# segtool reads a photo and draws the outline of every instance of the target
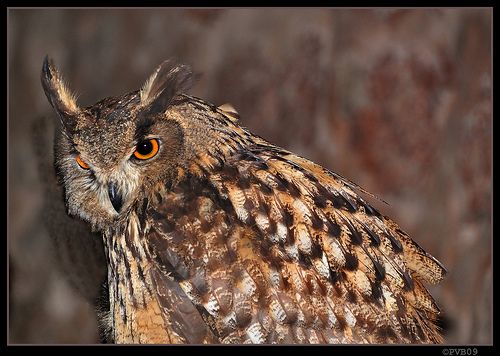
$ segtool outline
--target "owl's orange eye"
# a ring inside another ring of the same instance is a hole
[[[159,143],[157,139],[148,139],[141,142],[137,145],[133,154],[135,158],[142,160],[146,160],[151,158],[155,156],[157,153],[159,149]]]
[[[85,169],[89,169],[90,167],[81,159],[80,155],[79,155],[75,157],[76,161],[81,168]]]

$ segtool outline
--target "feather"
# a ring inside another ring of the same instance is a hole
[[[178,64],[175,60],[167,60],[158,66],[154,73],[148,79],[140,90],[141,107],[147,108],[148,114],[152,115],[166,110],[174,97],[179,94],[190,89],[194,83],[194,77],[190,67],[185,65]]]

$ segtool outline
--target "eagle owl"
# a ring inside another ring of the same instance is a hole
[[[100,320],[113,343],[436,343],[443,341],[436,321],[440,311],[424,284],[441,282],[446,269],[394,223],[360,196],[361,188],[335,173],[291,152],[270,143],[238,124],[238,114],[229,106],[218,107],[185,93],[194,82],[190,68],[170,60],[163,62],[139,90],[117,97],[106,98],[90,107],[80,108],[52,62],[46,57],[41,72],[42,86],[62,125],[55,143],[55,168],[64,193],[68,214],[82,219],[102,235],[107,256],[109,307]]]

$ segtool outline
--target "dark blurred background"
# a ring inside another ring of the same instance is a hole
[[[323,9],[297,10],[260,9],[98,10],[8,10],[9,138],[9,237],[9,343],[94,343],[99,341],[92,298],[96,292],[82,280],[86,274],[101,276],[102,253],[97,242],[83,248],[78,244],[98,237],[65,232],[62,220],[47,215],[47,211],[65,212],[55,185],[52,164],[52,137],[56,118],[43,93],[39,78],[44,55],[51,55],[84,107],[106,97],[138,89],[156,66],[164,60],[174,56],[204,74],[191,93],[216,104],[231,103],[241,115],[241,123],[255,133],[331,169],[348,178],[387,201],[389,206],[374,200],[373,204],[398,222],[423,247],[443,262],[450,272],[445,282],[430,288],[443,311],[446,343],[492,344],[492,82],[491,59],[492,13],[490,9],[375,9],[371,10]],[[65,254],[60,241],[73,245],[70,255]],[[85,268],[75,279],[72,264]]]

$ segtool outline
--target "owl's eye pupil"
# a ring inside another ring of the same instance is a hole
[[[135,149],[134,154],[133,154],[136,159],[142,160],[146,160],[151,158],[155,156],[157,153],[159,149],[159,143],[157,139],[150,139],[142,141],[135,147]]]
[[[144,155],[148,155],[153,149],[153,143],[152,145],[151,141],[144,141],[137,145],[136,150],[139,154]]]

